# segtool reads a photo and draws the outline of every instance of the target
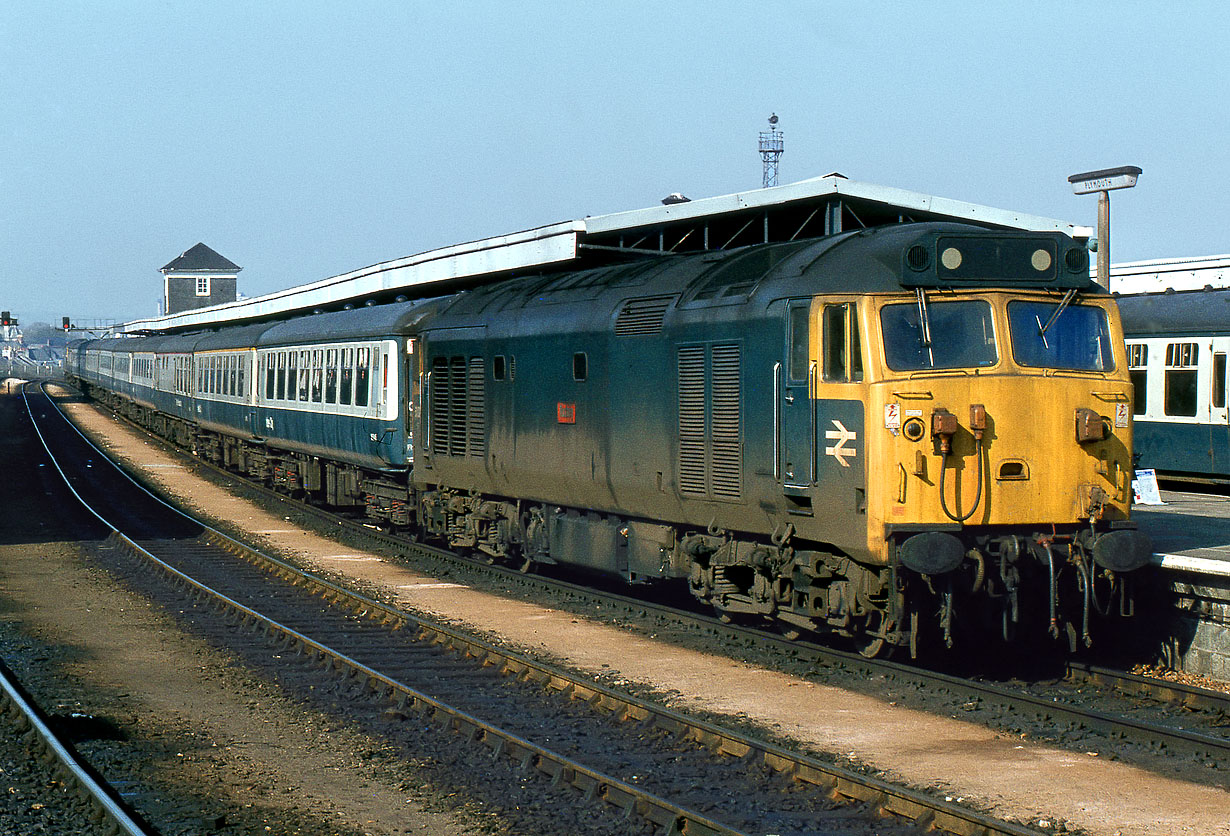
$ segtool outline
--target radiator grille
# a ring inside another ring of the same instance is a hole
[[[485,363],[482,357],[474,357],[469,360],[467,383],[467,391],[466,432],[468,440],[467,451],[471,457],[484,457],[486,452],[485,419]]]
[[[684,494],[707,495],[706,460],[705,357],[706,351],[704,346],[691,346],[679,349],[678,392],[679,424],[679,477],[680,489]]]
[[[678,355],[678,431],[679,447],[678,470],[680,491],[687,495],[709,498],[738,499],[742,497],[741,352],[738,344],[721,343],[680,347]]]
[[[666,312],[674,297],[647,297],[627,301],[616,318],[615,331],[616,336],[653,335],[660,333]]]
[[[436,455],[484,457],[486,452],[485,425],[485,363],[483,359],[454,356],[433,358],[430,385],[431,446]]]

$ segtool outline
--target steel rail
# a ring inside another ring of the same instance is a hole
[[[157,832],[140,821],[109,785],[80,760],[72,746],[52,729],[41,709],[29,698],[11,670],[0,661],[0,715],[6,716],[16,729],[18,735],[27,738],[31,743],[28,748],[56,767],[72,783],[77,795],[88,802],[98,824],[106,821],[115,832],[136,836],[157,836]]]
[[[83,438],[123,475],[178,513],[206,529],[202,539],[285,580],[312,586],[319,597],[371,620],[420,631],[436,643],[474,658],[478,664],[496,667],[503,674],[533,680],[621,719],[651,724],[726,755],[820,789],[832,797],[864,803],[881,814],[904,818],[922,827],[963,836],[1026,836],[1040,832],[1019,824],[1003,821],[940,799],[795,752],[628,695],[552,666],[355,592],[245,544],[157,497],[82,434]],[[370,689],[421,715],[444,715],[449,725],[517,762],[546,774],[553,782],[569,782],[590,797],[599,798],[678,834],[732,834],[737,832],[617,778],[601,774],[569,758],[500,729],[381,673],[195,580],[154,555],[109,525],[117,542],[171,576],[294,645],[325,660],[328,666],[364,680]]]
[[[25,693],[9,669],[0,662],[0,688],[10,715],[16,720],[19,729],[35,736],[49,758],[54,758],[82,796],[89,799],[92,807],[98,811],[99,818],[108,820],[117,831],[135,836],[156,836],[156,832],[138,818],[120,798],[118,793],[80,759],[74,748],[51,729],[42,711]],[[81,499],[60,468],[33,416],[23,385],[23,396],[29,417],[43,447],[74,496]]]
[[[1230,693],[1213,690],[1185,683],[1132,673],[1083,662],[1067,661],[1067,678],[1074,681],[1088,682],[1141,696],[1155,698],[1174,704],[1197,710],[1219,711],[1230,714]]]

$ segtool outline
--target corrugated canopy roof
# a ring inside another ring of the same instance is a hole
[[[340,309],[344,306],[441,295],[514,275],[577,270],[651,256],[729,249],[754,244],[823,236],[860,228],[916,221],[957,221],[997,229],[1062,231],[1076,238],[1089,238],[1093,230],[1072,223],[850,180],[838,174],[792,184],[570,221],[409,256],[252,299],[125,324],[125,332],[181,330],[214,326],[223,322],[284,318],[305,312]]]

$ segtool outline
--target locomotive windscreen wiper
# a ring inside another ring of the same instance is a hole
[[[917,287],[916,292],[919,314],[919,320],[920,326],[919,330],[920,344],[927,350],[928,364],[931,368],[935,365],[930,334],[929,316],[926,303],[925,292],[922,287]]]
[[[1042,324],[1040,318],[1035,315],[1035,320],[1039,326],[1039,335],[1043,342],[1044,347],[1049,349],[1049,345],[1046,339],[1046,332],[1055,322],[1064,310],[1067,308],[1077,292],[1077,288],[1071,288],[1065,294],[1059,305],[1053,313],[1048,319],[1046,323]]]

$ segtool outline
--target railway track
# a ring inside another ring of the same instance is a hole
[[[948,692],[955,703],[978,702],[1001,713],[1032,714],[1051,727],[1096,729],[1110,742],[1139,738],[1143,745],[1172,752],[1186,752],[1215,766],[1226,762],[1225,736],[1169,730],[1150,724],[1056,704],[1055,697],[1023,696],[1007,687],[983,684],[833,650],[783,640],[763,632],[720,623],[696,614],[684,613],[649,602],[582,588],[563,581],[527,575],[465,560],[376,531],[360,524],[345,523],[314,508],[274,495],[298,513],[320,516],[332,530],[343,526],[351,537],[362,537],[390,552],[416,552],[416,558],[447,562],[454,569],[463,565],[467,572],[487,574],[501,584],[548,590],[557,605],[559,596],[571,597],[578,607],[592,610],[594,601],[601,601],[604,607],[622,613],[627,620],[683,623],[696,632],[712,635],[728,647],[770,647],[782,658],[800,666],[832,670],[845,679],[873,677],[890,681],[905,689],[921,687]],[[1214,714],[1225,711],[1225,695],[1076,664],[1068,670],[1073,684],[1103,680],[1103,687],[1132,693],[1154,691],[1153,697]],[[451,637],[430,641],[438,647],[479,647],[465,655],[489,661],[489,666],[527,672],[531,661],[519,658],[510,665],[496,662],[488,647],[467,645],[468,639]],[[593,683],[567,684],[564,679],[550,680],[541,674],[526,674],[533,681],[553,681],[552,688],[588,697],[604,689],[593,689]],[[729,751],[757,752],[752,759],[767,757],[774,747],[746,742],[722,745]],[[384,604],[359,597],[361,608],[374,612],[384,606],[387,618],[395,618]],[[619,714],[643,718],[643,706],[634,710],[612,709]],[[491,744],[494,751],[512,752],[513,744]],[[714,741],[709,732],[694,732],[693,739]],[[824,778],[824,785],[841,786],[841,778]],[[345,591],[335,590],[324,594],[341,599]],[[355,678],[371,683],[370,676],[361,672]],[[599,705],[610,705],[605,697],[593,697]],[[802,775],[806,770],[794,765],[791,769]],[[474,734],[487,740],[488,731]],[[673,717],[662,722],[673,726]]]
[[[54,802],[75,820],[74,828],[80,833],[119,834],[126,836],[157,836],[156,832],[129,808],[118,792],[80,758],[67,735],[59,730],[52,721],[29,696],[9,668],[0,662],[0,714],[7,728],[14,730],[37,763],[45,771],[44,786],[62,787]]]
[[[946,832],[1021,834],[1035,832],[1015,824],[1000,822],[954,804],[792,752],[767,741],[684,716],[405,613],[264,555],[197,521],[186,518],[152,496],[145,500],[109,486],[99,491],[99,476],[61,471],[101,520],[117,515],[129,532],[112,534],[114,553],[128,556],[116,569],[133,580],[194,602],[197,617],[243,626],[244,641],[260,647],[255,656],[293,658],[293,664],[317,666],[400,716],[433,723],[511,763],[519,774],[540,773],[551,784],[566,784],[666,833],[763,833],[766,826],[787,830],[802,822],[821,828],[826,817],[848,821],[853,803],[873,822],[885,817]],[[97,460],[96,451],[77,458]]]
[[[1127,759],[1154,767],[1158,758],[1183,760],[1193,774],[1215,783],[1225,783],[1224,768],[1230,761],[1230,695],[1078,661],[1066,661],[1063,672],[1042,682],[1006,683],[969,678],[884,659],[872,659],[826,646],[789,640],[765,629],[723,622],[713,616],[568,580],[478,561],[377,529],[361,521],[342,517],[244,480],[245,487],[336,533],[343,530],[352,541],[388,554],[407,556],[430,571],[463,572],[497,586],[545,596],[554,606],[572,604],[578,611],[592,613],[597,606],[631,623],[649,624],[655,630],[667,625],[709,637],[719,653],[748,652],[792,672],[822,673],[835,684],[882,683],[896,692],[938,694],[970,720],[982,719],[1006,730],[1049,739],[1078,751],[1108,746]],[[230,481],[239,478],[234,473],[194,460]]]

